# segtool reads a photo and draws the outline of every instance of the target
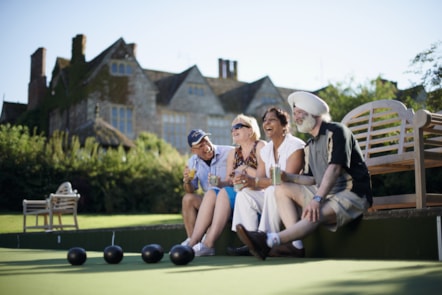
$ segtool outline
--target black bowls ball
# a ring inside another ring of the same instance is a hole
[[[193,260],[195,255],[193,250],[192,247],[188,246],[178,245],[174,245],[171,249],[169,253],[169,257],[172,262],[176,265],[185,265],[192,261]]]
[[[156,263],[160,261],[163,258],[164,254],[163,248],[158,244],[151,244],[144,246],[141,251],[141,256],[144,262],[149,263]]]
[[[84,264],[87,258],[86,250],[80,247],[74,247],[68,250],[67,258],[68,262],[72,265],[80,265]]]
[[[112,246],[108,246],[104,249],[103,256],[105,261],[110,264],[116,264],[120,263],[123,258],[124,254],[123,255],[123,250],[120,246],[116,245],[110,245]]]

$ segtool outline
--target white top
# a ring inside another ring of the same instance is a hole
[[[278,149],[279,158],[278,162],[282,171],[285,171],[288,158],[296,151],[300,149],[303,149],[305,145],[304,141],[290,134],[287,134],[284,140]],[[263,147],[260,152],[261,157],[265,165],[266,177],[270,178],[270,168],[276,164],[274,155],[273,150],[273,141],[271,141]]]

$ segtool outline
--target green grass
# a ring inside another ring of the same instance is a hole
[[[152,225],[165,224],[176,224],[183,223],[181,214],[126,214],[104,215],[82,214],[78,214],[78,220],[80,229],[114,228],[119,227],[131,227]],[[23,215],[17,213],[15,214],[0,214],[0,234],[7,233],[15,233],[23,231]],[[67,216],[62,219],[72,223],[72,216]],[[27,219],[28,224],[35,221],[32,216]],[[43,219],[39,221],[42,223]]]
[[[99,295],[144,294],[190,294],[195,295],[218,294],[241,295],[246,294],[261,295],[306,294],[310,295],[351,294],[441,294],[442,286],[442,263],[435,261],[397,261],[379,260],[317,259],[268,258],[265,262],[252,257],[226,256],[196,257],[188,265],[176,266],[170,261],[167,252],[160,262],[148,264],[142,261],[139,253],[125,251],[123,260],[117,265],[106,264],[103,258],[103,251],[87,251],[87,261],[82,266],[72,266],[67,262],[65,250],[44,250],[0,248],[0,289],[2,294],[27,295],[61,294],[66,295],[90,294]]]

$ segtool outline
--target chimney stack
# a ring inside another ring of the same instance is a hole
[[[35,109],[43,100],[46,94],[47,88],[46,84],[47,80],[45,73],[46,63],[46,48],[38,48],[31,56],[31,70],[30,81],[28,85],[28,105],[27,109],[30,110]]]
[[[77,36],[72,39],[72,51],[71,64],[81,63],[85,63],[85,52],[86,40],[86,36],[81,34],[78,34]]]
[[[238,76],[237,65],[237,61],[233,61],[233,76],[232,78],[236,81],[238,80]]]
[[[226,72],[226,78],[231,78],[232,74],[231,76],[231,69],[230,64],[231,66],[230,60],[224,60]]]
[[[224,64],[223,59],[219,58],[218,60],[219,72],[219,77],[220,79],[224,77],[223,64]]]
[[[219,78],[222,79],[231,79],[236,80],[238,79],[237,68],[237,61],[235,61],[225,60],[220,58],[218,59],[219,71]]]
[[[127,45],[130,47],[130,48],[134,57],[136,57],[136,54],[137,44],[133,43],[131,43]]]

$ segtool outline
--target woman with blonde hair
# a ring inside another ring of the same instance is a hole
[[[243,183],[237,183],[238,177],[234,177],[235,173],[240,174],[246,174],[255,177],[258,163],[257,156],[266,143],[260,139],[260,130],[257,122],[255,118],[240,114],[232,122],[231,132],[233,141],[236,146],[236,148],[230,152],[227,158],[227,175],[230,175],[229,184],[220,190],[218,194],[211,190],[204,197],[199,210],[196,221],[195,226],[188,245],[193,247],[196,256],[210,256],[215,255],[215,242],[221,234],[228,221],[231,219],[236,196],[236,192],[233,187],[234,184],[239,185]]]
[[[304,141],[292,135],[290,132],[289,116],[287,112],[279,108],[271,107],[264,113],[262,126],[266,136],[270,140],[267,144],[260,152],[258,156],[258,164],[255,176],[242,175],[239,177],[245,181],[244,187],[237,196],[232,219],[232,230],[236,232],[236,225],[241,224],[248,230],[254,231],[273,232],[279,232],[281,221],[275,199],[275,186],[272,179],[272,170],[275,165],[279,165],[281,171],[285,173],[295,174],[299,174],[302,170],[304,166]],[[272,256],[302,257],[306,254],[301,239],[289,244],[285,252],[275,251],[268,255]],[[250,255],[247,247],[229,248],[229,254],[236,255]]]

